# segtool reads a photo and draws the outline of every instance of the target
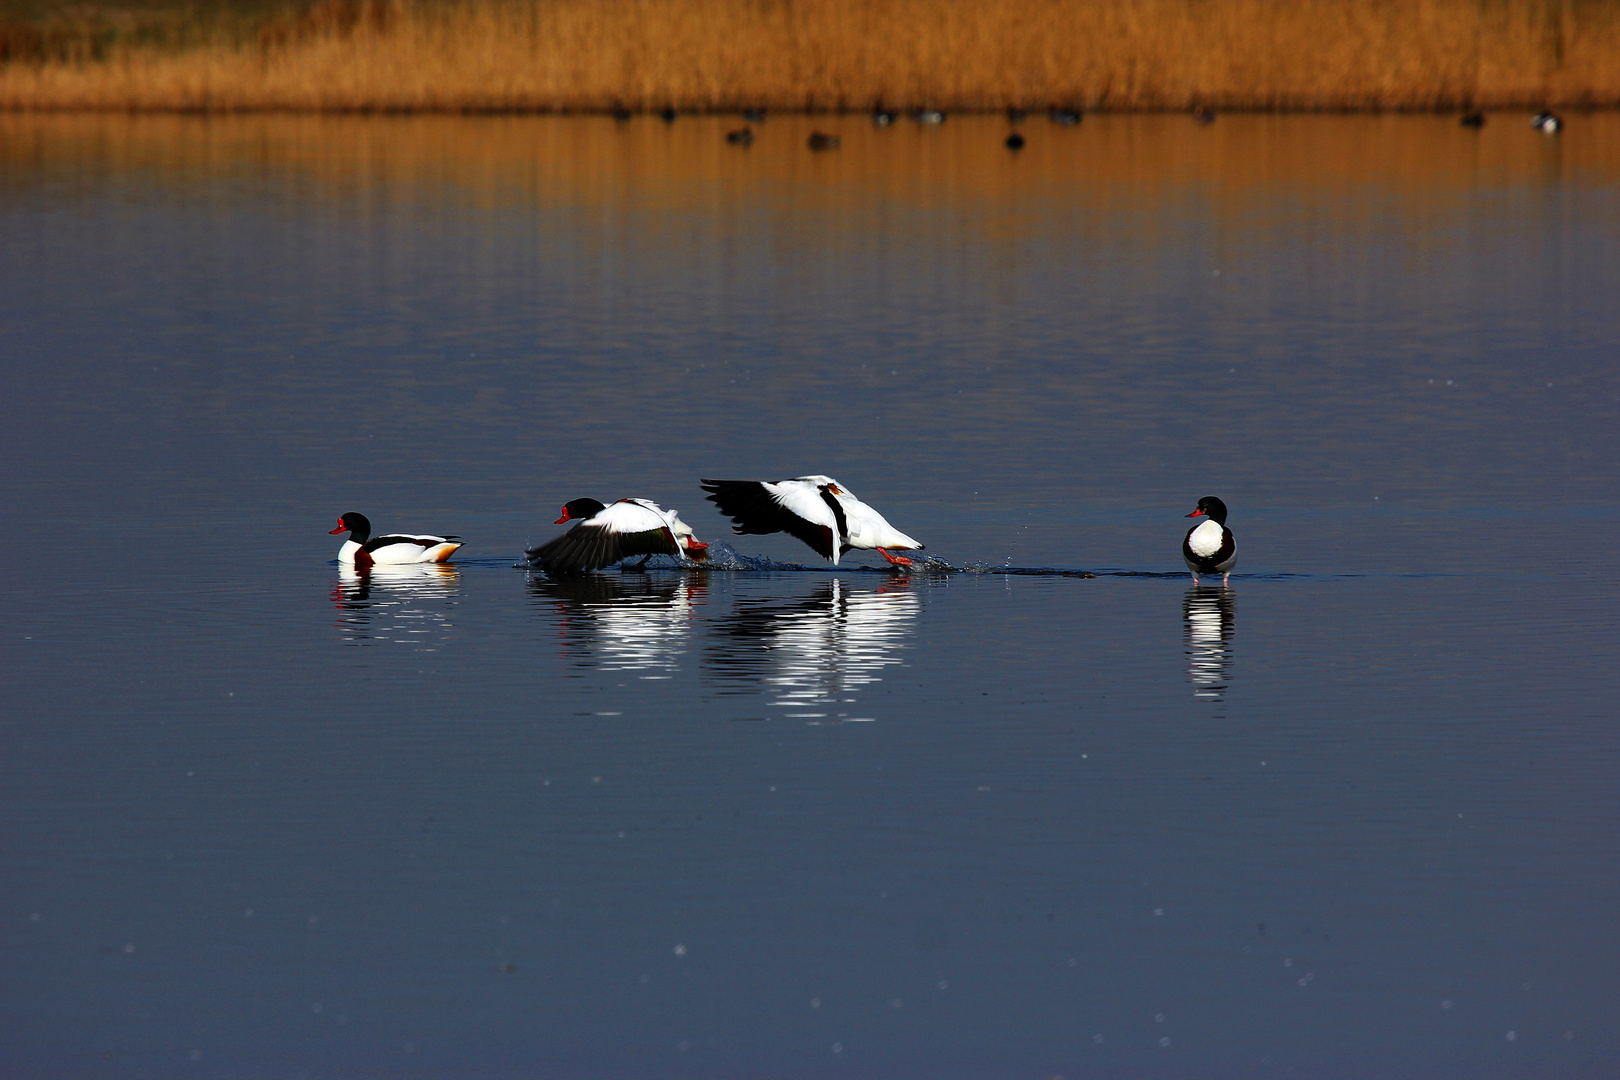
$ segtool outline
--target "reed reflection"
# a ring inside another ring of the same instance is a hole
[[[1231,589],[1217,586],[1193,586],[1184,594],[1183,609],[1188,673],[1196,700],[1223,701],[1229,685],[1235,622],[1235,594]]]
[[[901,664],[921,605],[907,578],[889,578],[877,589],[854,589],[838,576],[819,582],[807,596],[740,599],[732,612],[716,624],[707,641],[709,673],[735,685],[722,693],[764,692],[769,715],[808,719],[815,723],[874,720],[861,707],[860,692],[882,680],[884,669]]]
[[[425,651],[437,651],[455,628],[452,616],[460,589],[460,572],[454,565],[442,564],[379,567],[359,571],[351,566],[341,567],[330,598],[339,615],[336,626],[345,645],[368,645],[387,642],[407,644]]]
[[[706,603],[707,588],[700,576],[629,573],[613,575],[588,575],[553,578],[531,576],[529,586],[532,597],[553,611],[557,635],[571,665],[609,672],[638,672],[641,679],[668,679],[677,671],[688,648],[690,629],[698,607]]]

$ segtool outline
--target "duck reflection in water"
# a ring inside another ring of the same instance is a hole
[[[902,663],[921,606],[908,578],[889,578],[877,589],[854,589],[838,576],[819,582],[807,596],[740,599],[732,613],[718,623],[708,640],[710,673],[737,686],[722,693],[764,692],[770,717],[805,718],[814,724],[876,719],[860,703],[860,693],[881,680],[884,669]]]
[[[1197,700],[1223,701],[1229,684],[1235,621],[1235,593],[1224,587],[1193,586],[1186,591],[1183,606],[1188,672]]]
[[[680,668],[697,608],[706,603],[707,589],[703,581],[690,575],[641,574],[569,576],[556,578],[531,577],[529,587],[532,598],[553,610],[558,635],[573,666],[606,671],[640,672],[640,679],[668,679]]]
[[[337,628],[345,645],[365,645],[389,642],[407,644],[426,651],[436,651],[455,628],[451,616],[459,595],[460,572],[453,564],[429,563],[355,569],[353,565],[342,565],[331,592],[331,601],[339,613]]]

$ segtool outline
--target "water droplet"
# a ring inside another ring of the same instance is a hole
[[[812,998],[810,1001],[810,1007],[813,1009],[819,1009],[821,1006],[821,1002],[819,998]]]
[[[1516,1041],[1517,1037],[1517,1033],[1513,1030],[1509,1030],[1505,1035],[1505,1039],[1508,1041]]]
[[[832,1052],[836,1054],[841,1054],[843,1050],[843,1046],[842,1043],[835,1042],[831,1047]]]
[[[1453,1002],[1449,999],[1441,1000],[1440,1007],[1444,1010],[1450,1010],[1453,1006]]]
[[[678,944],[674,946],[673,951],[674,955],[678,957],[684,957],[687,952],[687,947],[683,944]]]
[[[312,1013],[317,1014],[323,1012],[324,1007],[322,1003],[316,1003],[312,1004]]]
[[[244,917],[252,917],[254,914],[254,909],[250,908],[246,908],[243,913]]]
[[[903,999],[896,998],[889,1001],[890,1006],[897,1009],[903,1007]]]
[[[1155,908],[1153,912],[1154,916],[1164,916],[1164,908]]]
[[[133,954],[136,950],[136,946],[131,943],[124,945],[123,950],[124,954]]]
[[[940,980],[938,983],[938,989],[942,991],[948,989],[948,982],[944,980]]]
[[[194,1048],[190,1052],[189,1056],[191,1060],[196,1061],[202,1059],[202,1050]]]
[[[1171,1045],[1171,1041],[1169,1037],[1161,1037],[1158,1042],[1158,1045],[1162,1048],[1166,1048]]]
[[[1165,1014],[1161,1012],[1156,1014],[1154,1018],[1157,1023],[1165,1023]]]
[[[1101,1044],[1104,1040],[1104,1036],[1102,1033],[1098,1033],[1093,1036],[1093,1042],[1097,1044]]]

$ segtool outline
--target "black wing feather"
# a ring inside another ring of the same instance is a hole
[[[801,518],[777,502],[762,482],[702,479],[699,483],[722,514],[734,521],[733,532],[740,535],[785,532],[804,543],[824,558],[833,558],[833,538],[831,529]],[[834,520],[841,520],[841,508],[838,515]]]
[[[527,552],[528,561],[551,574],[579,573],[599,569],[625,559],[643,555],[660,554],[680,556],[679,546],[668,527],[632,533],[616,533],[602,527],[582,523],[542,545]]]
[[[374,552],[384,547],[400,544],[413,544],[424,549],[430,548],[444,542],[453,542],[461,540],[459,536],[451,535],[427,538],[400,534],[385,534],[370,539],[362,546],[362,550],[368,553]]]

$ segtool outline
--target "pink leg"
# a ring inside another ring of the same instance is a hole
[[[893,555],[883,548],[875,549],[889,562],[894,565],[907,566],[913,565],[912,560],[906,557]]]

